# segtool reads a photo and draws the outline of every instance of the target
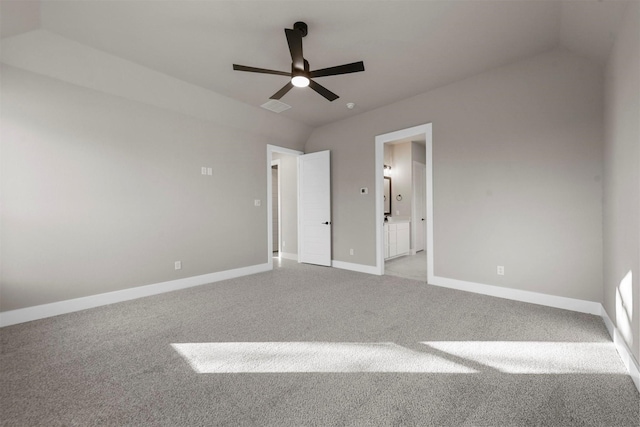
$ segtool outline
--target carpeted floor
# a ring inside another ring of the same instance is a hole
[[[617,354],[599,317],[429,286],[413,280],[389,276],[376,276],[285,261],[274,271],[3,328],[0,361],[0,420],[6,426],[215,426],[612,426],[616,427],[640,425],[640,397]]]

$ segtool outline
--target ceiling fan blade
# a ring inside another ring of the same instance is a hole
[[[302,43],[302,34],[299,30],[291,29],[285,29],[286,36],[292,58],[293,68],[304,70],[304,63]]]
[[[233,64],[233,69],[239,71],[253,72],[257,73],[270,74],[287,76],[291,76],[291,72],[285,72],[279,71],[260,68],[245,66],[241,65]]]
[[[278,100],[293,88],[293,84],[289,81],[286,85],[273,95],[269,98]]]
[[[332,67],[326,68],[310,72],[310,77],[314,78],[316,77],[320,77],[336,75],[360,72],[365,70],[363,61]]]
[[[317,83],[312,80],[310,80],[309,85],[309,87],[330,101],[334,101],[335,99],[339,98],[339,96],[325,88],[325,87]]]

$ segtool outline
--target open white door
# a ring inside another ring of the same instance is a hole
[[[298,156],[299,181],[299,262],[328,266],[331,266],[331,217],[330,194],[330,150]]]

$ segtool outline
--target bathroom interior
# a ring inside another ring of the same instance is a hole
[[[384,228],[383,232],[384,242],[385,274],[426,281],[427,277],[427,271],[425,222],[426,216],[426,155],[424,135],[390,142],[384,144]]]

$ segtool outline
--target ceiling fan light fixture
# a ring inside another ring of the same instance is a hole
[[[293,77],[292,76],[291,82],[294,86],[299,87],[305,87],[309,86],[310,82],[309,78],[306,77],[302,75],[298,75]]]

